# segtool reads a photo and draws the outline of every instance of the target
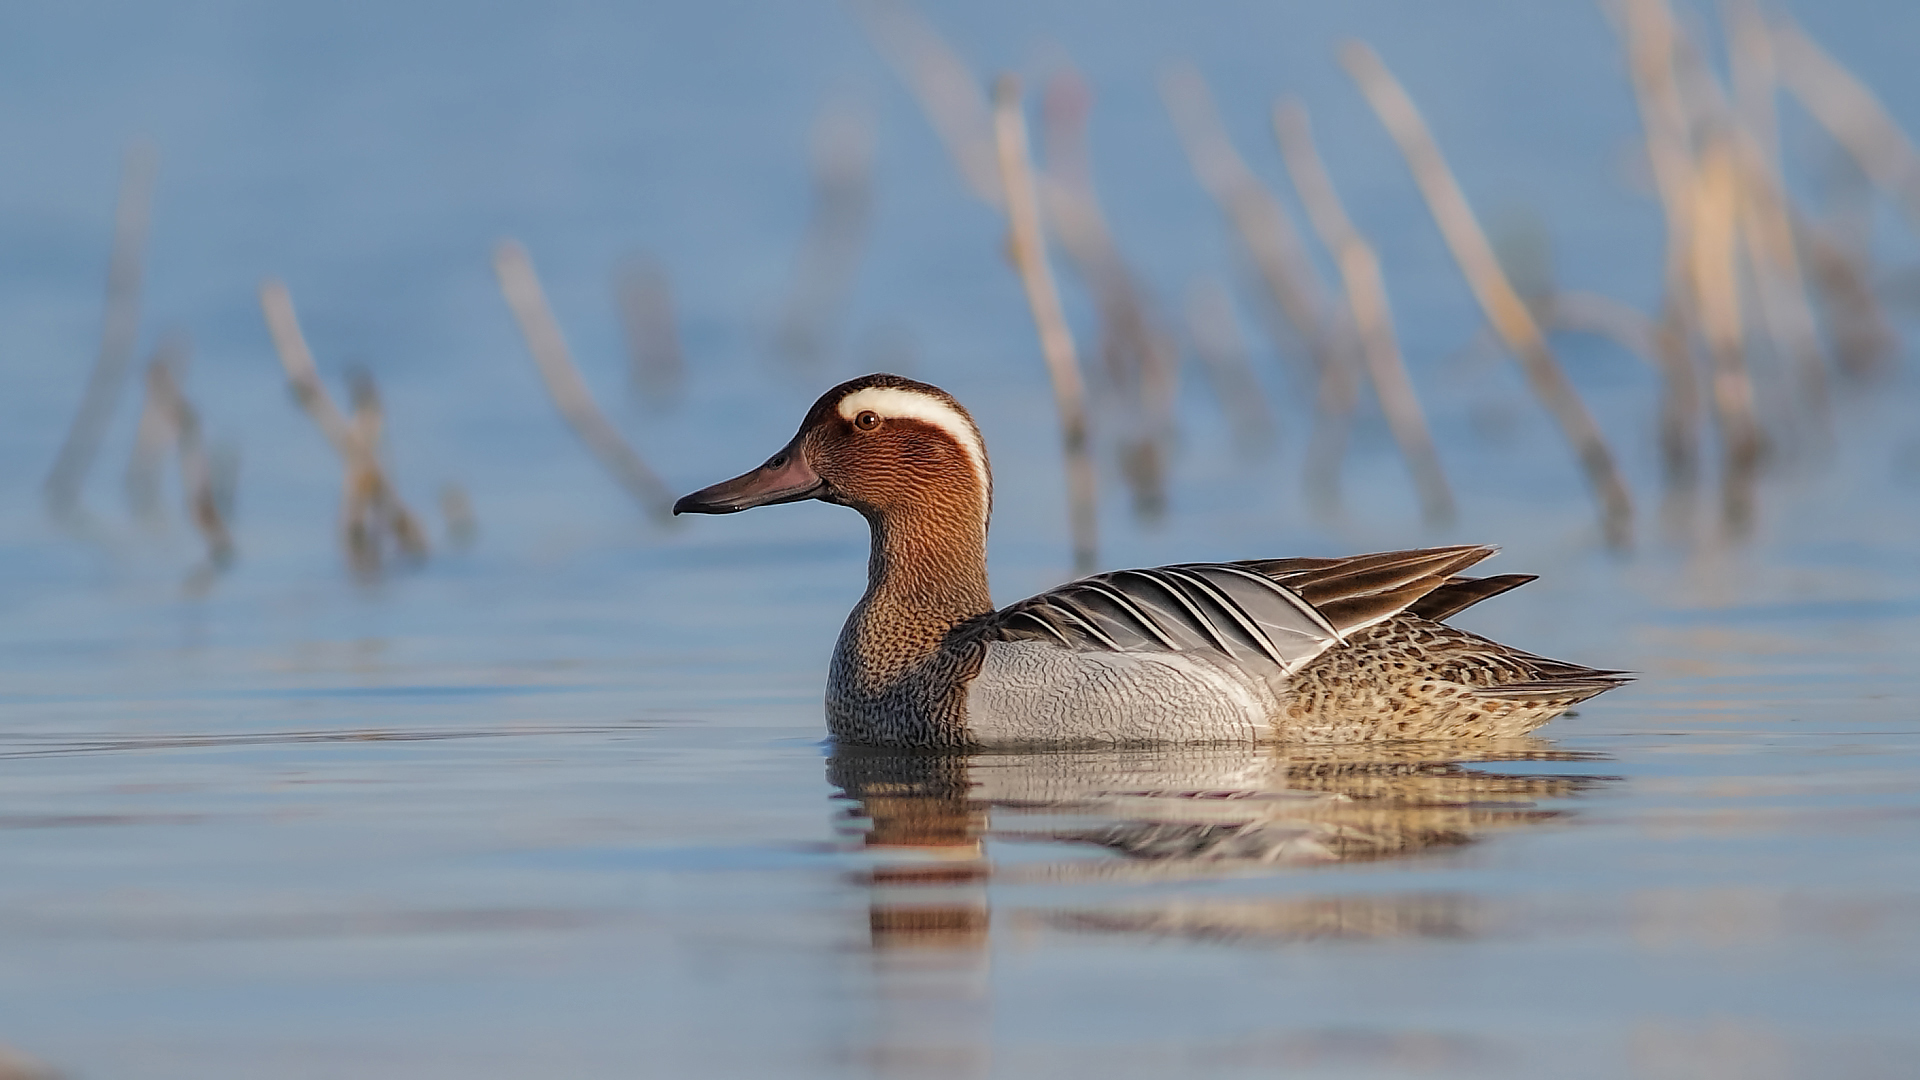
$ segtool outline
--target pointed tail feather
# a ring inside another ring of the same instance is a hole
[[[1435,622],[1441,622],[1469,607],[1537,579],[1537,575],[1511,574],[1476,578],[1453,578],[1408,607],[1410,613]]]

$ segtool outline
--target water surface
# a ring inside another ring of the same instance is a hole
[[[1508,363],[1467,350],[1479,320],[1387,141],[1330,60],[1341,36],[1368,36],[1410,84],[1482,205],[1536,210],[1553,228],[1563,277],[1649,307],[1659,294],[1660,217],[1633,177],[1634,109],[1605,20],[1586,5],[1224,5],[1205,17],[1146,3],[929,8],[976,63],[1042,75],[1070,54],[1095,86],[1094,161],[1117,233],[1171,309],[1195,274],[1233,275],[1235,260],[1153,97],[1157,64],[1184,54],[1208,72],[1255,167],[1280,177],[1260,126],[1267,98],[1294,89],[1313,107],[1353,217],[1379,241],[1411,365],[1462,502],[1461,525],[1427,530],[1377,418],[1357,431],[1342,518],[1318,521],[1301,508],[1306,386],[1263,349],[1258,368],[1284,424],[1269,457],[1236,458],[1212,401],[1188,380],[1168,521],[1135,522],[1107,467],[1103,563],[1114,566],[1488,541],[1507,548],[1487,569],[1544,576],[1458,621],[1521,647],[1641,676],[1522,742],[1408,747],[1168,750],[927,758],[826,745],[819,696],[832,637],[864,581],[863,526],[842,509],[795,505],[657,530],[621,499],[548,410],[486,270],[489,244],[513,233],[534,252],[588,376],[618,422],[682,491],[737,473],[783,444],[811,397],[904,334],[910,373],[946,384],[975,410],[996,460],[994,595],[1008,602],[1068,576],[1055,427],[1027,318],[991,212],[970,202],[923,120],[838,7],[322,12],[258,5],[15,11],[6,40],[45,47],[0,69],[0,350],[0,1042],[78,1077],[1142,1076],[1823,1077],[1900,1075],[1920,1050],[1920,428],[1911,362],[1879,384],[1839,389],[1827,448],[1788,454],[1766,480],[1756,534],[1735,544],[1712,527],[1711,501],[1663,516],[1652,432],[1653,375],[1598,342],[1561,343],[1645,505],[1632,551],[1604,548],[1572,462]],[[198,342],[189,386],[214,438],[241,450],[237,567],[201,595],[184,591],[198,554],[179,521],[154,537],[128,523],[116,489],[133,422],[124,400],[76,533],[46,521],[36,494],[92,351],[117,157],[137,132],[163,154],[143,344],[178,323]],[[419,504],[450,479],[473,493],[479,542],[369,584],[348,573],[335,538],[338,466],[283,390],[251,293],[265,273],[288,278],[327,378],[362,362],[386,391],[396,477]],[[797,373],[769,358],[768,336],[806,216],[805,126],[834,92],[873,101],[880,159],[874,236],[831,364]],[[660,415],[625,400],[608,271],[638,249],[674,272],[691,366],[686,404]],[[1906,8],[1851,3],[1803,14],[1906,117],[1920,117]],[[1914,248],[1888,221],[1882,258],[1897,266]],[[1788,141],[1811,172],[1818,143]]]

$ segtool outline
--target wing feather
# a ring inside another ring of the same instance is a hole
[[[1521,574],[1475,579],[1456,575],[1495,552],[1490,546],[1466,545],[1371,554],[1339,559],[1306,558],[1187,564],[1117,571],[1068,583],[983,618],[988,632],[1002,639],[1042,639],[1068,647],[1116,651],[1213,652],[1241,664],[1273,665],[1290,674],[1354,632],[1406,611],[1436,620],[1532,579]],[[1543,679],[1591,680],[1612,674],[1587,671],[1540,671]]]

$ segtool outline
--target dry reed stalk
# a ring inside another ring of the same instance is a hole
[[[1674,32],[1675,58],[1688,78],[1695,113],[1702,117],[1696,171],[1696,301],[1709,348],[1713,409],[1723,442],[1723,517],[1733,532],[1744,533],[1751,524],[1753,487],[1769,441],[1758,420],[1752,377],[1740,333],[1738,254],[1743,249],[1761,325],[1795,376],[1794,400],[1817,433],[1826,420],[1826,361],[1795,244],[1792,215],[1773,145],[1773,56],[1764,22],[1756,11],[1735,4],[1727,15],[1734,25],[1736,104],[1730,103],[1704,57],[1685,36]]]
[[[1491,323],[1521,364],[1533,391],[1557,421],[1578,456],[1599,504],[1603,531],[1610,544],[1623,547],[1631,537],[1632,501],[1604,436],[1561,369],[1533,315],[1507,279],[1465,197],[1413,101],[1369,46],[1353,41],[1341,49],[1341,61],[1400,148],[1456,260]]]
[[[1778,169],[1761,159],[1757,144],[1744,142],[1740,177],[1739,226],[1757,294],[1755,300],[1764,330],[1793,369],[1801,398],[1815,424],[1824,426],[1828,404],[1826,351],[1820,339],[1816,315],[1810,301],[1810,289],[1795,240],[1792,213]]]
[[[671,521],[672,494],[644,460],[628,445],[598,407],[570,357],[569,350],[524,247],[508,239],[495,248],[494,266],[502,293],[514,315],[545,386],[559,412],[592,453],[634,499],[663,524]]]
[[[634,259],[623,263],[615,272],[613,286],[629,359],[629,387],[634,394],[654,410],[665,411],[677,404],[683,387],[685,366],[674,309],[670,279],[663,268],[651,259]]]
[[[362,371],[354,373],[351,381],[352,419],[352,452],[347,459],[347,481],[343,512],[349,555],[356,567],[366,573],[377,572],[382,561],[383,538],[391,536],[401,554],[414,560],[426,557],[430,546],[418,519],[395,492],[378,457],[384,433],[384,410],[371,375]]]
[[[878,50],[914,94],[972,193],[990,206],[1001,207],[1003,195],[996,155],[993,116],[980,81],[966,64],[914,10],[898,0],[853,0],[852,7]]]
[[[1798,393],[1794,396],[1813,425],[1823,427],[1827,408],[1826,359],[1795,246],[1785,183],[1778,164],[1776,121],[1773,105],[1775,63],[1765,23],[1751,0],[1728,0],[1726,18],[1731,28],[1733,97],[1731,101],[1697,47],[1675,28],[1670,37],[1689,92],[1690,113],[1700,118],[1695,127],[1708,133],[1704,141],[1723,139],[1731,146],[1736,164],[1737,227],[1762,329],[1792,370]]]
[[[188,358],[185,335],[171,333],[164,336],[147,364],[144,392],[134,445],[126,471],[125,486],[129,507],[136,520],[150,530],[157,530],[164,522],[161,498],[161,477],[166,455],[177,443],[177,413],[168,390],[180,382]]]
[[[1234,449],[1244,457],[1253,458],[1271,446],[1275,433],[1275,419],[1253,371],[1246,344],[1239,333],[1232,299],[1225,285],[1211,278],[1195,282],[1188,290],[1186,308],[1187,331],[1195,353],[1228,422]]]
[[[1307,256],[1290,215],[1252,173],[1227,136],[1204,80],[1192,67],[1169,68],[1161,78],[1162,95],[1198,181],[1222,211],[1255,266],[1271,300],[1306,350],[1318,379],[1314,424],[1306,461],[1306,488],[1310,506],[1322,516],[1334,516],[1339,506],[1339,467],[1357,398],[1356,347],[1349,323],[1334,312],[1326,298],[1327,290]]]
[[[1767,21],[1756,0],[1723,0],[1722,23],[1728,27],[1730,80],[1740,127],[1753,141],[1762,159],[1777,173],[1779,153],[1778,125],[1775,97],[1778,86],[1778,63]]]
[[[1428,524],[1443,524],[1454,518],[1454,501],[1396,339],[1389,302],[1376,253],[1350,220],[1314,143],[1310,119],[1302,103],[1290,98],[1274,105],[1271,122],[1288,170],[1314,229],[1339,266],[1361,346],[1360,353],[1390,429],[1412,474]]]
[[[1920,229],[1920,157],[1908,137],[1868,88],[1791,23],[1781,19],[1771,27],[1767,37],[1780,79],[1843,148],[1864,175],[1851,224],[1814,226],[1790,214],[1789,226],[1808,262],[1807,280],[1821,300],[1836,362],[1844,372],[1857,377],[1874,374],[1899,345],[1871,283],[1874,275],[1868,237],[1871,215],[1866,183],[1876,185],[1892,194],[1916,229]]]
[[[47,507],[57,516],[66,517],[77,509],[81,487],[93,462],[133,358],[139,323],[139,300],[158,153],[149,144],[137,143],[126,152],[116,208],[113,239],[107,278],[100,345],[80,403],[42,487]]]
[[[1074,345],[1048,261],[1036,187],[1028,155],[1028,138],[1017,77],[1003,74],[994,85],[993,127],[1009,227],[1008,252],[1021,278],[1036,326],[1061,422],[1075,565],[1081,573],[1093,568],[1097,557],[1097,530],[1095,478],[1089,447],[1084,388]]]
[[[1853,156],[1870,179],[1894,199],[1916,231],[1920,233],[1920,155],[1910,138],[1869,88],[1790,21],[1781,16],[1772,26],[1772,41],[1781,79],[1821,125]]]
[[[168,450],[176,453],[188,518],[207,546],[208,567],[214,575],[231,563],[235,551],[217,490],[216,477],[202,441],[198,415],[180,389],[188,359],[188,346],[184,334],[167,334],[147,366],[143,404],[135,448],[127,471],[128,500],[137,518],[152,528],[162,523],[160,500],[161,473]]]
[[[871,219],[874,140],[871,121],[864,112],[846,105],[830,105],[816,121],[811,141],[814,206],[796,265],[795,276],[776,337],[777,350],[802,369],[817,370],[826,358],[857,269]]]
[[[1794,217],[1794,236],[1808,263],[1808,279],[1820,297],[1837,362],[1850,376],[1863,377],[1877,373],[1899,346],[1898,338],[1887,317],[1873,283],[1871,262],[1865,250],[1846,235],[1849,230],[1802,220]]]
[[[1675,29],[1664,0],[1625,0],[1622,29],[1628,52],[1630,74],[1645,133],[1647,153],[1666,220],[1665,293],[1655,342],[1663,376],[1660,435],[1663,466],[1670,487],[1692,489],[1698,478],[1700,395],[1691,342],[1696,316],[1692,299],[1692,273],[1694,164],[1690,124],[1674,73]]]
[[[150,370],[151,383],[172,414],[171,422],[188,518],[205,543],[208,566],[215,571],[223,570],[233,562],[235,548],[217,490],[215,471],[205,450],[198,415],[181,390],[172,367],[156,363]]]
[[[1756,414],[1752,385],[1746,365],[1736,259],[1739,240],[1739,218],[1742,189],[1741,167],[1730,138],[1724,134],[1709,137],[1698,158],[1692,218],[1694,223],[1693,272],[1694,297],[1711,364],[1710,395],[1723,444],[1723,492],[1727,523],[1743,530],[1751,515],[1751,489],[1764,447]]]
[[[336,406],[320,381],[313,358],[302,333],[287,287],[277,279],[268,279],[260,285],[259,296],[266,322],[296,401],[345,460],[354,452],[352,425]]]
[[[380,444],[383,434],[383,413],[370,376],[356,375],[352,389],[354,411],[351,419],[340,411],[320,380],[285,284],[270,278],[259,287],[263,313],[295,398],[340,455],[344,466],[342,533],[351,566],[359,573],[377,572],[384,538],[391,537],[402,555],[422,559],[429,551],[424,532],[391,483],[380,461]]]
[[[1165,515],[1166,459],[1173,432],[1173,407],[1177,389],[1177,349],[1160,327],[1140,280],[1123,258],[1110,230],[1093,183],[1085,135],[1091,95],[1076,74],[1065,73],[1051,81],[1043,104],[1047,173],[1037,178],[1046,222],[1094,299],[1101,326],[1100,347],[1107,387],[1120,406],[1119,429],[1121,471],[1131,490],[1135,515],[1151,521]]]
[[[1198,181],[1224,213],[1252,260],[1279,310],[1305,345],[1317,369],[1324,372],[1345,363],[1330,345],[1327,329],[1325,289],[1306,254],[1291,216],[1252,173],[1229,140],[1202,77],[1190,67],[1175,67],[1162,74],[1161,92]]]

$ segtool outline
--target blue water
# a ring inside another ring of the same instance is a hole
[[[1094,172],[1119,241],[1170,315],[1197,275],[1239,280],[1236,250],[1188,169],[1153,83],[1164,62],[1188,58],[1205,71],[1243,153],[1270,184],[1284,177],[1263,120],[1274,94],[1301,95],[1352,217],[1379,247],[1408,359],[1461,505],[1459,525],[1427,529],[1381,422],[1362,417],[1338,521],[1308,514],[1300,484],[1311,391],[1240,314],[1282,429],[1268,457],[1239,458],[1196,374],[1184,379],[1168,520],[1137,522],[1110,461],[1101,468],[1103,565],[1499,542],[1490,570],[1543,576],[1459,621],[1522,647],[1641,676],[1519,744],[1378,749],[994,756],[934,763],[829,748],[818,703],[830,641],[864,581],[865,531],[853,514],[811,503],[657,528],[603,476],[550,409],[488,268],[498,238],[527,244],[581,366],[608,412],[677,491],[735,474],[780,446],[817,392],[890,356],[969,403],[995,455],[994,595],[1009,602],[1070,575],[1056,429],[1028,318],[994,212],[972,201],[928,123],[838,5],[533,6],[15,5],[0,17],[0,868],[0,1078],[14,1052],[76,1077],[1128,1076],[1900,1076],[1920,1046],[1920,430],[1911,357],[1878,383],[1836,386],[1832,444],[1788,453],[1765,479],[1750,540],[1720,538],[1707,494],[1686,529],[1662,523],[1651,375],[1634,357],[1592,339],[1555,342],[1617,448],[1641,508],[1633,549],[1604,547],[1576,467],[1508,361],[1470,349],[1481,321],[1393,148],[1332,59],[1342,38],[1369,39],[1411,89],[1480,209],[1547,223],[1561,281],[1650,309],[1659,299],[1663,226],[1635,158],[1640,132],[1615,38],[1586,4],[1127,4],[928,5],[925,13],[984,74],[1012,68],[1036,87],[1069,59],[1092,84]],[[91,526],[54,524],[38,493],[94,353],[120,157],[140,137],[160,153],[140,355],[172,326],[193,335],[189,393],[215,446],[238,450],[237,565],[201,595],[184,588],[200,553],[179,515],[157,536],[130,521],[119,490],[137,408],[130,382],[85,494]],[[431,523],[438,550],[423,566],[357,582],[338,549],[339,465],[287,393],[253,295],[263,275],[287,280],[329,385],[358,364],[381,382],[395,480]],[[877,199],[867,248],[823,370],[795,372],[770,344],[808,216],[807,129],[829,100],[862,101],[875,121]],[[629,396],[609,275],[637,252],[670,271],[688,362],[687,401],[665,413]],[[1920,124],[1914,9],[1850,2],[1796,13],[1910,124]],[[1784,109],[1790,175],[1811,196],[1829,150],[1802,115]],[[479,539],[453,550],[432,506],[444,482],[471,493]],[[1920,254],[1890,211],[1875,232],[1884,267]],[[1092,305],[1068,278],[1069,316],[1090,346]]]

